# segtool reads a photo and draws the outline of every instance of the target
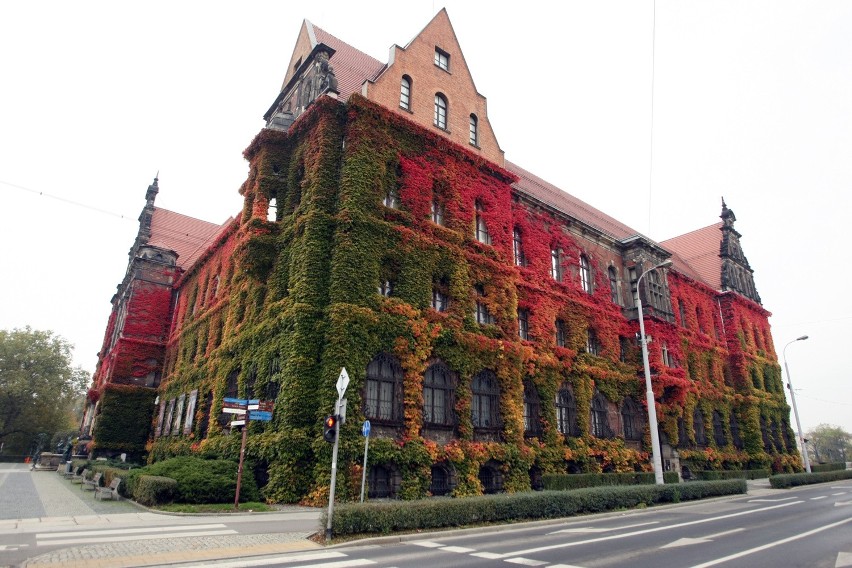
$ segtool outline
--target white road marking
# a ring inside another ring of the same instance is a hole
[[[795,499],[797,498],[792,496],[790,497],[781,498],[775,499],[753,499],[746,501],[750,503],[755,502],[761,502],[770,503],[787,501],[790,500]]]
[[[246,568],[254,566],[273,564],[283,564],[306,561],[321,560],[336,558],[346,557],[346,554],[339,552],[324,552],[319,552],[277,555],[272,557],[236,560],[220,563],[208,564],[217,568]],[[174,565],[173,568],[190,567],[198,567],[200,563],[189,563],[185,564]]]
[[[431,548],[439,548],[445,546],[442,544],[430,541],[412,541],[411,544],[424,547]]]
[[[587,540],[563,543],[518,551],[513,553],[508,553],[504,556],[519,556],[543,551],[576,546],[623,538],[667,530],[681,527],[694,525],[766,511],[803,503],[805,501],[791,501],[782,504],[744,511],[703,519],[670,525],[663,526],[626,533],[606,536]]]
[[[583,568],[578,566],[573,565],[555,564],[548,567],[549,568]]]
[[[837,496],[844,495],[847,493],[845,492],[840,492],[832,494],[832,496]]]
[[[222,530],[198,531],[193,531],[177,534],[143,534],[124,536],[105,536],[89,538],[84,538],[80,537],[65,539],[59,539],[37,540],[37,546],[65,544],[87,544],[109,542],[120,542],[142,540],[150,540],[174,537],[174,538],[196,536],[212,536],[233,534],[237,534],[237,531],[228,529]]]
[[[839,552],[836,561],[834,568],[845,568],[852,567],[852,553],[844,552]]]
[[[837,502],[836,501],[835,506],[852,505],[852,501],[849,501],[845,502]]]
[[[82,537],[101,536],[106,535],[123,534],[146,533],[197,530],[204,530],[221,529],[226,528],[226,524],[201,524],[197,525],[182,525],[159,527],[116,529],[90,530],[90,529],[66,532],[55,532],[37,533],[35,538],[42,539],[80,536]]]
[[[549,563],[545,561],[539,561],[520,557],[516,557],[505,560],[505,562],[523,565],[530,566],[539,566],[544,565]]]
[[[550,535],[564,533],[599,533],[632,528],[656,524],[659,524],[659,521],[654,521],[650,522],[646,522],[623,526],[605,528],[589,527],[582,527],[569,529],[565,529],[548,533]]]
[[[462,553],[467,554],[465,553],[475,552],[475,549],[457,546],[443,546],[440,550],[458,553]]]
[[[691,567],[692,568],[705,568],[726,562],[790,542],[839,526],[848,522],[852,521],[852,517],[843,520],[783,539],[740,552]]]
[[[827,498],[827,496],[817,496],[819,497],[814,497],[809,500],[819,500]]]
[[[739,528],[730,530],[703,537],[689,538],[688,537],[679,539],[673,542],[663,546],[660,548],[671,548],[703,543],[712,542],[713,539],[730,534],[743,531],[743,528]]]
[[[505,555],[496,553],[484,552],[477,552],[471,554],[471,556],[478,557],[486,559],[500,559]]]

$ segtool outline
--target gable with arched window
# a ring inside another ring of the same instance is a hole
[[[429,366],[424,374],[423,387],[423,424],[441,426],[451,426],[455,425],[454,403],[454,393],[455,383],[453,375],[447,366],[442,362],[436,362]]]
[[[557,430],[562,434],[568,436],[579,436],[577,420],[577,406],[570,386],[567,382],[563,382],[558,391],[556,396]]]
[[[364,414],[366,418],[379,422],[392,423],[402,422],[402,385],[403,375],[401,367],[396,358],[390,355],[383,353],[375,357],[367,366],[364,399]]]
[[[472,402],[472,421],[475,429],[495,429],[500,426],[499,405],[499,388],[496,375],[493,371],[486,369],[481,371],[474,376],[471,384]]]

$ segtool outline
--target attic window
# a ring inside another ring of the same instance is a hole
[[[444,70],[449,72],[449,61],[450,55],[439,48],[436,47],[435,52],[434,61],[435,65]]]
[[[301,66],[302,60],[301,56],[296,62],[293,67],[294,72],[298,70],[298,68]]]

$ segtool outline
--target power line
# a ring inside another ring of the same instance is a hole
[[[137,216],[130,216],[118,213],[62,197],[16,184],[0,180],[0,184],[15,188],[24,191],[35,194],[39,196],[46,197],[68,204],[126,220],[135,221]]]

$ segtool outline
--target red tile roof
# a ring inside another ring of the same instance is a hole
[[[334,49],[335,53],[329,60],[338,81],[338,90],[341,100],[347,100],[352,93],[359,92],[364,81],[375,78],[387,65],[375,59],[310,23],[317,41],[325,44]]]
[[[720,256],[721,230],[722,223],[718,222],[707,227],[690,232],[680,236],[669,239],[660,243],[663,247],[675,253],[693,269],[699,275],[701,280],[716,290],[721,290],[721,260]]]
[[[195,261],[212,243],[231,220],[219,225],[177,213],[164,209],[155,207],[151,221],[151,236],[147,244],[174,251],[178,254],[177,265],[184,270],[190,268]]]

